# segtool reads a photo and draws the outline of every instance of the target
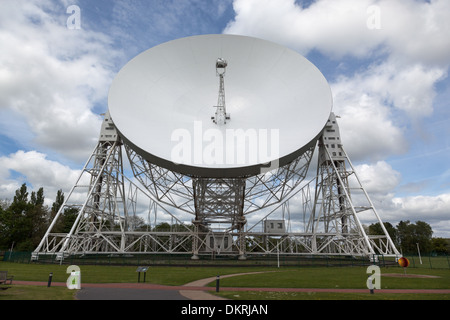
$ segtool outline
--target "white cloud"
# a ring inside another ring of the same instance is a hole
[[[392,63],[387,62],[380,65],[372,66],[366,71],[350,76],[341,76],[331,85],[333,93],[335,113],[342,117],[339,122],[342,128],[341,132],[344,144],[349,147],[349,153],[357,159],[368,158],[377,160],[389,155],[402,154],[408,150],[408,142],[405,136],[405,128],[410,121],[414,124],[423,117],[430,116],[433,112],[433,100],[435,96],[435,84],[444,77],[445,71],[437,68],[427,69],[419,65],[410,66],[402,70],[398,70]]]
[[[400,220],[404,221],[408,220],[414,223],[417,221],[424,221],[431,225],[434,233],[433,237],[447,237],[450,232],[450,224],[448,218],[450,211],[450,194],[445,193],[434,196],[422,196],[400,197],[385,197],[383,200],[376,203],[377,209],[382,217],[383,221],[388,221],[396,225]]]
[[[22,183],[31,184],[32,189],[36,192],[38,188],[43,187],[46,198],[51,203],[56,195],[57,190],[61,189],[67,194],[75,183],[82,170],[73,170],[67,166],[60,164],[59,162],[48,160],[44,154],[34,151],[26,152],[22,151],[18,151],[8,156],[0,157],[0,199],[10,199],[14,195],[14,191],[18,189]],[[11,177],[12,172],[20,173],[21,177]]]
[[[116,54],[111,48],[108,36],[85,29],[71,30],[66,27],[66,7],[51,1],[2,1],[0,8],[0,41],[2,45],[0,56],[0,87],[2,91],[0,98],[0,109],[9,110],[2,115],[9,115],[12,122],[18,117],[24,119],[30,134],[24,136],[33,136],[33,141],[18,141],[23,145],[33,145],[43,147],[63,154],[72,159],[81,160],[86,158],[86,151],[91,150],[98,136],[101,121],[99,116],[92,112],[95,105],[105,103],[109,85],[113,75],[109,64]],[[0,132],[6,135],[13,135],[7,132]]]
[[[450,194],[443,194],[435,196],[418,196],[398,198],[394,198],[393,201],[404,215],[404,217],[411,220],[418,219],[440,219],[444,218],[447,219],[450,212]]]
[[[431,115],[433,108],[433,100],[435,96],[435,92],[434,85],[446,75],[446,71],[441,68],[427,68],[420,64],[416,64],[404,66],[398,66],[390,60],[386,62],[378,65],[373,65],[365,71],[357,74],[352,78],[350,84],[354,87],[353,91],[368,92],[378,99],[380,104],[384,101],[387,104],[404,111],[408,115],[413,118],[418,118]]]
[[[337,114],[342,116],[340,123],[342,127],[343,142],[357,159],[363,158],[377,160],[390,155],[404,153],[408,147],[404,128],[433,113],[433,103],[436,93],[435,85],[447,77],[447,70],[450,63],[450,24],[444,12],[450,12],[450,2],[445,0],[436,0],[429,3],[412,0],[379,0],[317,0],[304,9],[293,0],[234,0],[236,16],[223,32],[256,36],[277,42],[297,50],[305,55],[313,50],[317,50],[334,60],[344,57],[356,58],[356,65],[365,59],[373,59],[365,69],[353,70],[354,74],[338,77],[331,85],[334,97],[334,109]],[[380,23],[374,28],[369,27],[372,22]],[[374,14],[380,16],[373,21]]]
[[[424,61],[446,65],[450,64],[450,58],[447,53],[450,49],[450,40],[448,36],[450,25],[447,14],[450,10],[450,3],[445,0],[436,0],[429,3],[412,0],[386,0],[382,1],[368,0],[317,0],[308,7],[304,9],[293,0],[235,0],[233,4],[236,15],[234,21],[230,22],[224,32],[257,36],[282,43],[296,49],[305,54],[313,49],[317,49],[334,57],[348,55],[360,57],[370,55],[383,44],[387,49],[381,51],[416,62]]]
[[[389,221],[395,225],[401,220],[415,222],[419,220],[425,221],[431,225],[435,233],[434,236],[446,236],[450,230],[448,222],[448,217],[450,213],[450,194],[444,193],[434,196],[426,196],[422,195],[401,197],[395,196],[395,189],[400,186],[402,179],[400,173],[395,170],[387,163],[382,160],[373,165],[366,164],[358,165],[355,169],[362,184],[373,202],[376,209],[384,222]]]
[[[384,161],[379,161],[374,165],[364,164],[356,166],[355,169],[362,184],[368,193],[379,194],[384,195],[389,193],[393,191],[399,184],[401,180],[401,175],[396,171],[387,163]]]
[[[292,0],[236,0],[233,5],[236,15],[235,20],[228,24],[225,33],[245,34],[264,38],[285,44],[305,54],[312,49],[316,49],[336,55],[344,55],[349,53],[359,55],[365,55],[373,46],[378,44],[380,40],[373,41],[374,37],[367,37],[371,34],[366,22],[368,16],[366,11],[371,1],[365,0],[351,1],[321,0],[314,3],[306,9],[302,8]]]
[[[375,97],[364,90],[355,89],[362,84],[356,80],[347,80],[343,79],[332,85],[332,89],[334,98],[334,112],[341,117],[338,120],[343,144],[345,149],[350,157],[353,161],[364,160],[379,160],[384,158],[389,154],[402,154],[407,150],[408,144],[404,136],[403,130],[396,125],[391,119],[392,113],[390,109],[380,101],[380,97]]]
[[[381,12],[382,25],[386,46],[390,48],[390,53],[395,59],[402,60],[397,62],[409,64],[418,62],[434,66],[438,65],[446,67],[450,64],[450,39],[449,35],[450,29],[450,22],[448,18],[448,13],[450,10],[450,2],[445,0],[422,1],[410,0],[399,0],[395,1],[389,0],[379,1]]]

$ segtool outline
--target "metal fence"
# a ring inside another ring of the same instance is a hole
[[[251,256],[243,261],[234,256],[200,256],[200,260],[192,260],[190,255],[169,255],[165,254],[139,255],[117,255],[85,254],[87,255],[76,255],[70,256],[64,259],[63,264],[88,265],[128,265],[132,266],[136,265],[163,266],[221,266],[252,267],[256,266],[269,267],[285,267],[289,266],[296,267],[335,267],[358,266],[367,266],[375,263],[381,267],[393,267],[398,266],[395,257],[385,257],[381,255],[374,256],[369,259],[365,257],[339,256],[316,256],[312,255],[292,256]],[[440,269],[450,269],[450,257],[447,255],[435,255],[431,254],[422,256],[404,255],[410,262],[409,268]],[[31,252],[7,252],[0,253],[0,261],[3,253],[3,261],[22,263],[32,263],[31,258]],[[43,264],[60,264],[61,262],[56,260],[56,255],[43,255],[39,257],[38,263]]]
[[[440,255],[431,254],[427,255],[420,255],[422,256],[414,255],[404,255],[410,262],[409,268],[414,268],[437,269],[450,269],[450,259],[449,255]]]

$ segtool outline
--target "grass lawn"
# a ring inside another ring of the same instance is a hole
[[[74,300],[76,292],[74,290],[70,290],[65,287],[54,287],[31,286],[13,285],[10,289],[6,290],[0,290],[0,300]]]
[[[259,271],[268,271],[274,269],[259,267],[177,267],[154,266],[149,268],[146,277],[146,282],[165,285],[181,285],[196,280],[215,276],[219,274],[223,275],[237,273]],[[69,275],[66,273],[68,265],[44,264],[29,264],[2,262],[0,260],[0,270],[7,270],[9,274],[14,276],[14,280],[31,281],[42,281],[47,282],[49,277],[49,272],[53,273],[52,282],[66,282]],[[133,283],[138,281],[138,275],[136,266],[113,266],[91,265],[80,265],[81,273],[81,281],[85,283]],[[143,281],[143,274],[141,274],[141,281]]]
[[[366,284],[367,275],[364,267],[342,267],[338,268],[309,268],[281,269],[275,273],[266,273],[254,275],[247,275],[221,279],[220,287],[251,287],[256,288],[260,287],[287,288],[330,288],[353,289],[367,289]],[[404,294],[376,293],[372,295],[367,290],[367,293],[319,293],[315,292],[305,293],[298,293],[243,291],[222,291],[217,294],[228,299],[249,300],[373,300],[450,300],[450,294]],[[406,275],[424,275],[433,276],[433,278],[414,278],[406,277],[402,268],[381,268],[381,274],[397,274],[399,277],[381,276],[381,289],[450,289],[450,269],[407,269]],[[215,286],[212,282],[209,286]]]
[[[339,267],[335,268],[298,268],[286,269],[282,268],[278,271],[274,273],[267,273],[251,275],[245,275],[237,277],[225,278],[220,281],[220,286],[237,287],[309,288],[343,288],[366,289],[366,280],[368,276],[364,267]],[[411,278],[403,276],[405,272],[400,268],[381,268],[381,289],[450,289],[450,270],[442,269],[408,269],[405,274],[410,275],[416,274],[434,276],[437,278]],[[399,277],[383,276],[383,274],[395,274]]]
[[[286,267],[280,268],[252,267],[170,267],[154,266],[149,268],[146,277],[146,282],[150,283],[168,285],[181,285],[196,280],[221,275],[260,271],[272,271],[265,273],[225,278],[220,279],[220,287],[227,287],[320,288],[365,288],[367,275],[365,267],[320,267],[310,268]],[[423,299],[450,299],[449,295],[425,294],[400,295],[384,294],[367,295],[361,294],[307,293],[253,292],[228,292],[222,291],[218,294],[231,299],[246,300],[266,300],[347,299],[355,300],[360,299]],[[427,269],[409,268],[407,274],[433,275],[439,278],[381,277],[381,289],[450,289],[450,269]],[[7,270],[9,275],[13,275],[15,280],[47,282],[49,273],[53,272],[53,282],[66,282],[68,275],[66,271],[68,265],[29,264],[0,262],[0,270]],[[137,282],[136,266],[98,266],[80,265],[82,283],[130,283]],[[0,300],[12,299],[43,300],[74,299],[75,290],[69,290],[64,287],[42,287],[14,285],[13,281],[13,288],[0,292]],[[403,268],[381,268],[381,273],[394,273],[403,274]],[[216,286],[214,281],[211,285]]]
[[[239,291],[225,291],[218,293],[213,293],[227,299],[234,300],[314,300],[450,300],[450,294],[396,294],[380,293],[370,294],[369,292],[365,293],[339,293],[317,292],[269,292],[245,291],[247,292]]]

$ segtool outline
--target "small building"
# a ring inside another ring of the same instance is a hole
[[[227,233],[223,233],[215,232],[213,233],[209,233],[206,237],[206,241],[205,252],[213,252],[217,253],[232,252],[232,247],[233,243],[232,236]]]
[[[264,220],[264,232],[267,233],[279,234],[284,233],[286,232],[285,225],[285,220]]]

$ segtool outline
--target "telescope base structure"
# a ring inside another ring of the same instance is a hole
[[[371,257],[376,255],[400,256],[366,192],[362,186],[348,157],[340,143],[330,144],[339,137],[335,118],[333,114],[318,143],[319,151],[316,178],[304,183],[315,145],[289,165],[252,177],[214,179],[186,176],[154,165],[144,160],[130,148],[122,143],[110,118],[106,114],[99,141],[74,186],[57,213],[42,240],[32,255],[32,260],[38,260],[40,255],[53,255],[61,262],[69,256],[96,254],[115,255],[154,254],[191,255],[192,259],[197,259],[201,256],[237,256],[240,260],[252,256],[289,255],[337,255]],[[75,220],[69,231],[62,232],[59,226],[69,210],[77,212]],[[362,219],[381,224],[381,235],[368,235],[362,223]],[[134,176],[142,186],[136,185],[125,171],[121,151],[125,148]],[[290,213],[290,203],[301,204],[302,212]],[[186,213],[192,214],[191,223],[187,223],[179,218]],[[260,217],[251,219],[253,212]]]

